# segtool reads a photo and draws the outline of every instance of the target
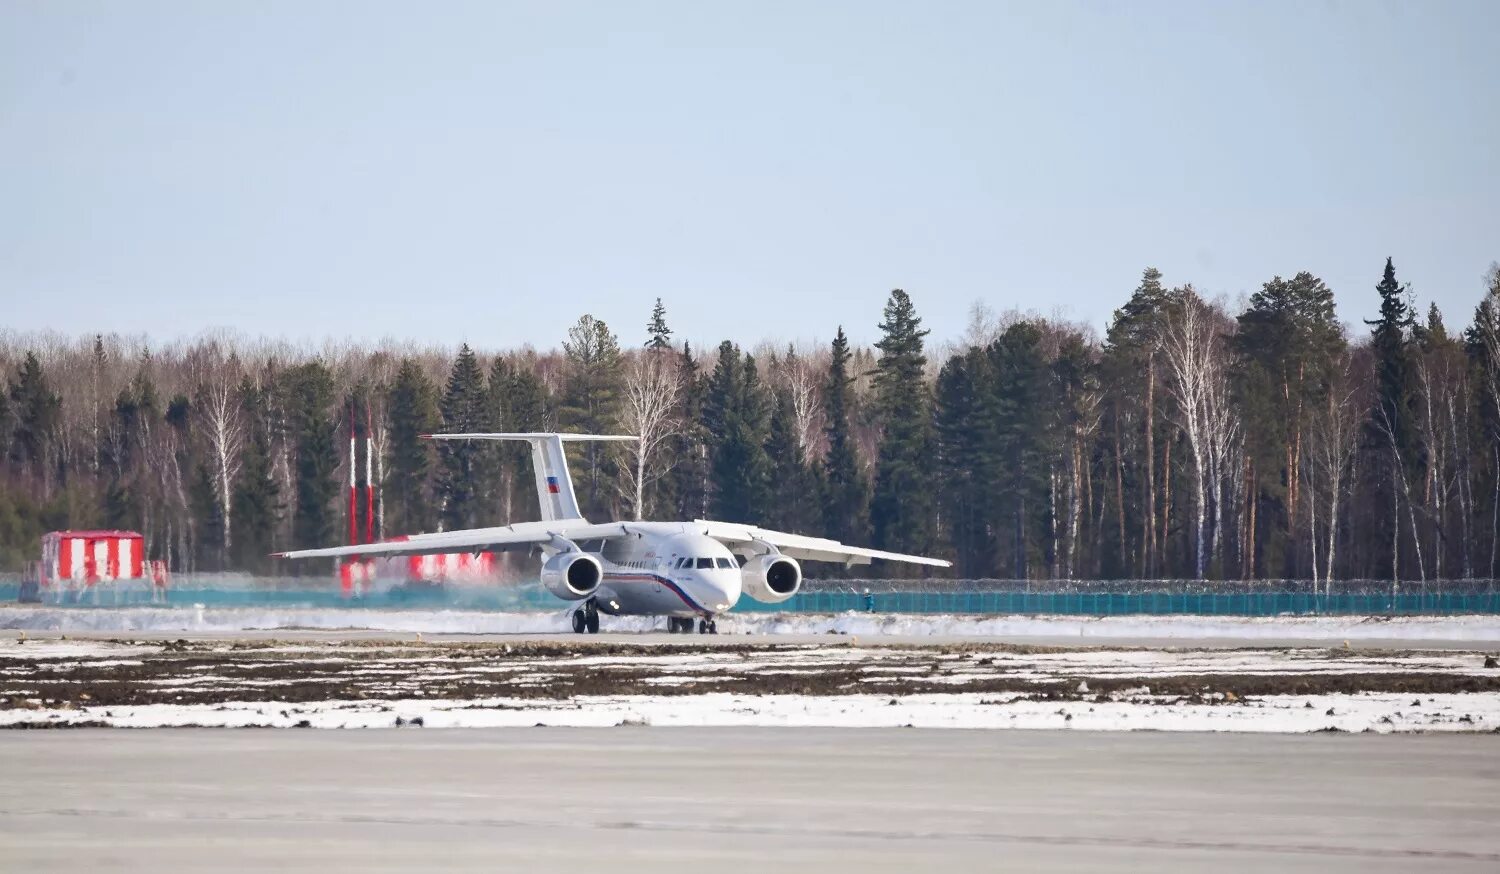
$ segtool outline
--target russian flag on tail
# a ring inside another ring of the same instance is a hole
[[[558,494],[560,490],[558,479],[556,476],[546,476],[547,489],[550,494]]]

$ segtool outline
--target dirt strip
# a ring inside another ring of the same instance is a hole
[[[619,695],[689,696],[703,694],[836,696],[862,694],[1012,693],[1038,700],[1102,701],[1141,694],[1195,703],[1244,701],[1259,696],[1376,692],[1414,695],[1500,692],[1500,670],[1485,653],[1367,651],[1343,649],[1146,650],[989,645],[863,647],[855,645],[640,646],[627,643],[395,643],[378,641],[304,642],[127,641],[92,642],[87,650],[49,655],[49,643],[9,648],[0,660],[0,710],[170,704],[444,699],[461,701],[498,698],[560,701],[578,696]]]

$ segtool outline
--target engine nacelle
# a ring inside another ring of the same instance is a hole
[[[602,579],[603,571],[601,562],[590,554],[574,551],[556,553],[543,564],[540,577],[542,583],[551,593],[564,600],[581,600],[594,594]]]
[[[780,603],[789,599],[799,591],[802,580],[800,565],[795,560],[781,554],[766,554],[750,558],[742,567],[742,593],[754,600],[765,603]]]

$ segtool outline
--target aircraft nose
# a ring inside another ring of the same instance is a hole
[[[704,575],[704,581],[711,592],[710,602],[704,605],[717,612],[723,612],[728,610],[736,604],[741,594],[741,585],[739,573],[732,571],[721,570]]]

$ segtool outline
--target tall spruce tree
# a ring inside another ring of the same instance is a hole
[[[1368,445],[1383,462],[1386,479],[1377,489],[1381,504],[1392,509],[1384,532],[1389,544],[1388,554],[1391,579],[1396,581],[1402,575],[1401,544],[1403,537],[1400,507],[1410,489],[1410,483],[1423,464],[1414,398],[1413,338],[1416,327],[1414,314],[1407,300],[1407,290],[1397,282],[1392,259],[1388,257],[1381,280],[1375,288],[1381,299],[1379,317],[1365,323],[1372,327],[1371,347],[1375,368],[1375,395],[1366,430]]]
[[[550,430],[550,400],[545,386],[532,367],[517,367],[513,373],[512,380],[509,426],[523,432],[538,432]],[[535,485],[535,475],[529,446],[516,444],[506,447],[512,452],[511,461],[515,468],[514,490],[510,505],[514,522],[538,519],[540,513]]]
[[[270,554],[275,550],[274,532],[281,509],[280,488],[273,474],[270,436],[266,427],[265,394],[246,376],[239,387],[240,404],[247,426],[241,450],[239,475],[235,481],[232,496],[232,528],[230,564],[235,568],[260,573],[269,571],[271,564]]]
[[[666,323],[664,306],[660,297],[657,297],[647,326],[648,338],[645,348],[656,351],[671,350],[672,346],[671,336],[672,332]]]
[[[10,402],[14,423],[10,444],[12,464],[34,479],[44,497],[48,495],[54,477],[50,461],[51,445],[62,418],[62,399],[49,385],[38,356],[33,351],[28,351],[9,390]]]
[[[709,380],[704,403],[703,422],[708,438],[710,461],[710,502],[714,517],[726,521],[757,523],[765,512],[770,496],[769,461],[765,451],[765,405],[753,356],[744,355],[728,340],[720,345],[715,369]]]
[[[993,380],[989,360],[983,349],[973,347],[950,358],[939,373],[936,392],[935,424],[937,496],[948,544],[960,578],[981,578],[994,573],[994,540],[989,518],[990,493],[993,487],[993,455],[989,446],[990,436],[980,425],[990,402]]]
[[[1489,289],[1476,308],[1473,320],[1465,335],[1465,347],[1472,375],[1474,422],[1472,438],[1475,448],[1469,462],[1475,472],[1474,503],[1476,527],[1487,528],[1488,549],[1476,549],[1486,576],[1492,579],[1500,574],[1500,266],[1492,266],[1489,276]]]
[[[984,419],[978,424],[991,435],[989,468],[997,472],[991,523],[998,534],[999,570],[1017,579],[1030,579],[1050,510],[1047,497],[1048,449],[1056,443],[1048,414],[1051,376],[1043,348],[1043,335],[1034,323],[1022,321],[1010,326],[988,350],[989,365],[994,377]]]
[[[681,425],[679,432],[669,440],[668,451],[677,461],[658,487],[662,504],[675,519],[696,519],[708,515],[709,439],[704,424],[706,384],[690,346],[685,342],[678,358],[678,373],[680,385],[677,418]]]
[[[486,514],[485,497],[490,488],[490,447],[485,441],[441,441],[438,450],[440,472],[437,491],[440,508],[440,518],[445,530],[479,527]],[[491,412],[484,375],[474,351],[464,343],[453,365],[440,406],[444,432],[463,433],[492,431]]]
[[[293,545],[297,548],[312,548],[337,543],[339,515],[336,508],[339,491],[338,472],[340,461],[331,409],[334,399],[334,382],[332,374],[322,362],[316,360],[285,370],[279,381],[284,398],[289,438],[294,448],[295,466],[295,495],[292,524]]]
[[[566,361],[565,379],[559,412],[561,423],[576,433],[613,434],[618,427],[621,396],[623,390],[621,354],[617,338],[603,321],[585,314],[569,331],[563,345]],[[583,458],[580,502],[585,516],[593,518],[617,517],[614,491],[610,486],[617,472],[617,459],[607,444],[596,441],[586,441],[579,444]]]
[[[389,433],[387,439],[388,466],[384,495],[387,531],[393,534],[409,534],[433,531],[437,525],[437,513],[432,491],[432,473],[435,449],[432,441],[421,439],[441,427],[436,387],[414,360],[405,357],[400,364],[388,399]]]
[[[847,543],[858,543],[865,541],[868,525],[868,488],[861,470],[851,430],[850,411],[853,401],[853,379],[849,372],[851,357],[847,337],[840,325],[831,346],[831,357],[825,391],[827,452],[820,473],[824,498],[824,523],[829,537]]]
[[[931,550],[935,523],[935,496],[932,484],[933,452],[929,392],[923,375],[926,363],[923,340],[927,335],[908,295],[901,289],[892,290],[880,326],[884,336],[875,344],[880,353],[874,378],[875,411],[883,433],[878,452],[870,515],[876,547],[898,552],[922,554]],[[887,572],[902,572],[907,566],[897,565],[887,568]]]
[[[796,433],[796,419],[791,393],[783,388],[774,392],[765,450],[770,465],[769,474],[771,492],[764,516],[765,522],[770,527],[793,532],[813,531],[821,524],[818,485]]]

